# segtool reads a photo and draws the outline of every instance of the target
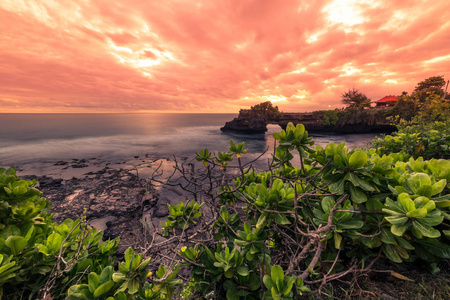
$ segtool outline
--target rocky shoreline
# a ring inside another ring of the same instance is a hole
[[[22,178],[38,180],[39,184],[37,188],[43,192],[42,196],[50,201],[50,213],[54,214],[53,220],[60,222],[67,218],[76,219],[84,215],[91,226],[104,231],[104,239],[120,237],[121,241],[120,245],[122,249],[134,244],[142,238],[143,231],[151,230],[156,231],[161,228],[160,221],[164,222],[168,213],[167,203],[175,204],[184,199],[183,193],[162,184],[173,171],[174,162],[167,159],[152,158],[148,156],[142,157],[135,156],[132,160],[111,162],[94,158],[88,159],[76,159],[53,162],[35,162],[16,166],[17,175]],[[160,183],[151,182],[147,181],[157,169]]]

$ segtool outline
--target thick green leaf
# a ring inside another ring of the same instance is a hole
[[[360,150],[361,151],[356,151],[350,156],[349,161],[349,166],[352,168],[359,168],[363,166],[367,163],[368,159],[368,157],[366,153]]]
[[[414,210],[416,207],[414,202],[407,193],[403,193],[398,196],[398,199],[401,205],[405,210],[407,212]]]
[[[332,209],[335,204],[335,202],[332,198],[332,197],[327,196],[322,199],[321,204],[323,211],[327,214],[329,214],[330,213]]]
[[[339,249],[341,247],[342,237],[339,233],[334,233],[333,237],[334,241],[334,245],[335,249]]]
[[[139,280],[136,278],[134,278],[130,280],[128,284],[128,293],[132,295],[136,293],[139,290],[140,284]]]
[[[134,254],[134,250],[130,247],[128,248],[127,249],[124,254],[125,261],[127,265],[125,266],[128,268],[131,268],[131,261]],[[132,271],[130,269],[128,270]]]
[[[352,202],[360,204],[365,202],[367,201],[367,197],[365,193],[358,187],[352,186],[354,185],[350,183],[348,186]]]
[[[267,213],[263,213],[258,219],[256,226],[257,229],[262,228],[266,226],[267,224],[268,215]],[[245,224],[244,225],[245,227]]]
[[[275,221],[277,224],[286,225],[291,224],[291,223],[287,218],[285,214],[278,213],[274,213],[274,217]]]
[[[432,196],[432,189],[431,185],[423,185],[425,186],[421,186],[416,190],[416,194],[423,196],[428,197],[428,198]]]
[[[47,239],[47,248],[54,254],[59,253],[60,249],[61,249],[62,243],[64,239],[61,235],[55,232],[51,234],[50,234]]]
[[[439,231],[435,229],[430,226],[422,224],[420,221],[416,220],[412,221],[414,229],[421,233],[423,236],[432,238],[436,238],[440,236],[441,235]]]
[[[27,240],[24,237],[20,236],[10,236],[6,239],[5,244],[11,251],[14,255],[18,255],[22,250],[24,250],[27,244]]]
[[[94,297],[98,297],[107,293],[111,290],[115,283],[113,283],[115,282],[111,280],[104,283],[97,288],[93,294]]]
[[[284,296],[288,295],[291,291],[294,283],[296,279],[294,276],[288,276],[290,277],[286,277],[284,284],[284,289],[285,290],[281,291]]]
[[[407,177],[406,180],[407,185],[416,193],[417,193],[420,187],[429,186],[431,187],[432,182],[431,181],[430,176],[424,173],[415,173]]]
[[[381,202],[380,200],[375,197],[370,197],[366,203],[366,208],[369,210],[374,210],[381,211],[384,206]]]
[[[88,276],[88,282],[89,290],[92,294],[98,288],[100,284],[99,275],[94,272],[91,272]]]
[[[124,292],[120,291],[121,292],[116,293],[114,297],[114,300],[127,300],[127,298]]]
[[[403,236],[406,231],[410,226],[410,221],[403,224],[393,225],[391,227],[391,231],[394,235],[401,236],[399,237]]]
[[[238,267],[237,268],[237,273],[242,276],[248,276],[250,274],[247,266],[240,266]]]
[[[106,282],[110,280],[114,271],[112,266],[106,266],[108,267],[104,268],[99,276],[99,281],[101,284]]]
[[[447,183],[446,179],[443,179],[437,182],[432,185],[432,189],[431,194],[432,196],[438,194],[442,192],[447,184]]]
[[[397,253],[401,258],[405,259],[409,259],[409,253],[404,249],[398,245],[394,245],[394,246],[396,249]]]
[[[89,293],[87,286],[85,284],[81,284],[79,285],[73,285],[69,288],[68,293],[69,300],[90,300],[93,298],[92,297]]]
[[[382,249],[383,249],[383,253],[385,254],[387,258],[394,262],[399,263],[403,262],[402,261],[402,260],[397,252],[395,245],[385,244],[383,244]]]
[[[434,201],[431,200],[427,202],[422,208],[426,209],[428,211],[426,212],[430,212],[433,211],[436,207],[436,205]]]
[[[325,153],[327,157],[334,155],[336,153],[337,145],[335,143],[331,142],[330,143],[329,142],[325,148]]]
[[[369,237],[371,238],[365,237],[361,237],[361,240],[363,244],[367,247],[373,249],[371,248],[376,248],[380,246],[381,246],[382,242],[379,236],[375,236],[373,237]]]
[[[8,263],[0,267],[0,275],[1,275],[9,269],[13,267],[16,263],[15,261]]]
[[[333,160],[336,165],[343,169],[345,168],[345,166],[341,157],[341,156],[338,155],[340,154],[336,154],[335,156],[334,154]]]
[[[382,211],[386,214],[391,215],[384,218],[389,218],[393,220],[395,223],[395,218],[399,218],[403,218],[406,217],[406,213],[399,213],[395,211],[389,209],[383,208]],[[393,217],[395,217],[394,218],[390,218]],[[397,221],[400,222],[400,221],[401,220]]]
[[[375,191],[375,189],[372,184],[363,179],[359,178],[356,174],[352,173],[348,173],[346,176],[348,179],[350,181],[356,186],[366,191],[371,192]]]
[[[234,270],[235,269],[231,268],[225,271],[225,277],[228,278],[232,278],[234,275]]]
[[[450,200],[435,200],[434,198],[434,201],[437,207],[445,208],[450,207]]]
[[[422,218],[426,217],[427,213],[427,209],[423,208],[418,208],[420,209],[416,209],[409,211],[406,215],[407,217],[412,218]]]
[[[405,238],[401,237],[397,237],[399,236],[395,237],[397,242],[399,246],[405,249],[409,250],[413,250],[415,249]]]
[[[250,290],[255,291],[259,289],[261,285],[260,279],[259,276],[258,276],[255,275],[250,277],[248,285],[250,289]]]
[[[264,275],[263,280],[263,282],[265,286],[268,290],[270,290],[275,286],[273,281],[271,277],[272,276],[266,275]]]
[[[337,152],[340,156],[344,165],[349,165],[348,152],[348,148],[347,148],[345,143],[341,143],[337,148]]]
[[[395,189],[394,190],[399,194],[404,193],[408,193],[408,191],[404,188],[406,187],[400,186],[395,186]],[[390,190],[392,191],[391,188]]]
[[[271,270],[271,277],[276,286],[278,291],[280,291],[283,289],[284,275],[283,269],[278,265],[274,265]]]
[[[277,291],[275,287],[274,286],[271,290],[271,295],[273,300],[281,300],[282,298],[281,294]]]
[[[342,221],[340,221],[336,224],[337,226],[338,227],[342,229],[358,229],[364,226],[364,222],[361,220],[350,218]]]
[[[126,279],[126,275],[121,273],[114,273],[112,276],[112,280],[117,283],[121,283],[122,282]]]
[[[138,269],[140,271],[144,270],[149,264],[151,262],[152,258],[150,257],[148,258],[141,263]]]
[[[342,195],[344,192],[345,181],[342,177],[342,179],[340,179],[331,183],[329,187],[330,192],[338,195]]]
[[[388,244],[397,244],[395,237],[391,231],[384,227],[380,230],[382,231],[381,237],[380,237],[382,242]]]
[[[385,204],[389,209],[390,210],[394,211],[396,213],[385,212],[394,215],[395,215],[395,213],[401,214],[407,213],[406,212],[406,211],[402,206],[397,204],[397,203],[393,201],[389,198],[386,198],[386,202]],[[384,211],[385,211],[385,209],[381,209]]]
[[[12,225],[8,225],[6,228],[1,231],[0,238],[6,239],[10,236],[20,236],[21,234],[21,230],[16,226]]]

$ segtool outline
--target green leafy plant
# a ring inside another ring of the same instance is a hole
[[[195,225],[196,223],[195,219],[200,217],[202,214],[200,209],[203,204],[200,204],[194,201],[189,201],[186,203],[180,202],[176,205],[172,205],[168,204],[169,212],[168,219],[163,225],[161,221],[161,223],[164,227],[163,231],[167,232],[172,231],[176,228],[180,228],[184,230],[188,228],[191,225]]]
[[[306,292],[310,291],[308,287],[303,286],[303,280],[294,276],[285,276],[284,272],[281,266],[275,265],[271,267],[270,275],[264,275],[263,281],[265,286],[267,290],[264,295],[265,299],[293,299],[293,291],[294,283],[296,287],[295,290],[301,294],[301,292]]]
[[[314,143],[303,125],[288,124],[285,130],[273,135],[277,143],[269,169],[260,173],[251,166],[244,143],[231,142],[228,150],[215,154],[206,149],[198,152],[195,160],[189,162],[189,167],[176,163],[177,180],[169,183],[187,189],[196,199],[168,206],[169,214],[161,232],[150,232],[139,245],[145,254],[136,254],[132,248],[126,249],[123,261],[116,261],[112,256],[117,248],[117,241],[100,242],[102,234],[88,226],[85,219],[64,221],[60,224],[53,223],[50,216],[43,211],[49,204],[34,187],[35,181],[20,181],[12,170],[0,169],[0,284],[6,297],[13,299],[26,295],[30,297],[46,291],[56,300],[67,296],[71,299],[169,299],[178,295],[190,298],[215,299],[291,299],[313,290],[320,292],[331,281],[351,275],[352,280],[369,273],[378,259],[388,259],[397,263],[419,260],[426,262],[430,272],[438,272],[440,259],[450,259],[450,213],[450,160],[441,158],[413,158],[406,148],[393,152],[378,148],[349,150],[345,144],[312,148]],[[408,128],[395,142],[416,143],[421,136]],[[43,278],[34,282],[29,278],[38,274]],[[437,146],[446,142],[439,139]],[[17,289],[25,291],[19,296]]]

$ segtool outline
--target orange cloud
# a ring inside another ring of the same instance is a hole
[[[447,75],[450,65],[450,4],[445,0],[433,1],[391,1],[322,0],[316,1],[287,0],[281,1],[186,1],[148,1],[132,0],[100,1],[0,0],[0,112],[92,112],[161,111],[235,112],[240,108],[271,99],[284,111],[298,111],[341,107],[340,95],[350,88],[355,87],[374,100],[389,94],[400,94],[403,90],[411,91],[418,82],[430,76]]]

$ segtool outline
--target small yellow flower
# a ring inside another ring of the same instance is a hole
[[[424,145],[421,144],[417,146],[417,150],[420,151],[421,151],[425,148]]]
[[[182,248],[181,246],[181,251],[184,252],[185,252],[187,248],[188,247],[184,246]]]
[[[153,274],[150,270],[145,277],[145,279],[146,279],[152,276]]]
[[[239,159],[242,157],[240,153],[236,154],[236,157]]]

